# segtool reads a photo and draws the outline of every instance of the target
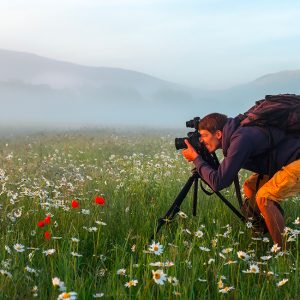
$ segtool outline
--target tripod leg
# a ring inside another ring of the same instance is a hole
[[[194,189],[193,204],[193,216],[196,216],[197,206],[197,202],[198,186],[198,180],[197,176],[194,180]]]
[[[156,231],[156,233],[158,233],[160,229],[167,221],[168,220],[172,220],[174,217],[179,211],[182,203],[189,191],[194,182],[198,175],[196,174],[192,174],[194,175],[190,176],[186,183],[175,199],[169,210],[167,212],[164,217],[159,219],[158,221],[158,225]],[[154,234],[151,238],[152,241],[154,237]]]

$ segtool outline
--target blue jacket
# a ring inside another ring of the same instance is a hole
[[[212,169],[199,155],[194,161],[196,168],[200,175],[209,185],[215,191],[219,191],[231,184],[241,168],[246,169],[261,174],[269,174],[270,152],[273,148],[272,165],[273,174],[284,166],[300,158],[300,137],[286,135],[280,128],[270,127],[274,143],[270,140],[270,136],[266,130],[256,126],[249,126],[241,127],[238,118],[229,118],[223,129],[222,134],[222,147],[224,158],[217,170]]]

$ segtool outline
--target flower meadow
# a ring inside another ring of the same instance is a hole
[[[35,134],[13,137],[2,137],[0,143],[1,164],[0,169],[0,203],[1,223],[0,239],[0,299],[237,299],[300,299],[299,253],[300,215],[299,196],[288,199],[283,205],[286,218],[285,245],[282,249],[272,243],[270,236],[252,235],[251,222],[244,224],[215,196],[207,196],[199,188],[197,216],[192,216],[193,195],[192,190],[182,204],[180,214],[169,224],[163,226],[160,233],[151,241],[158,219],[164,215],[191,174],[192,167],[174,147],[174,133],[156,131],[150,132],[143,131],[134,133],[109,130],[83,130],[76,132]],[[230,187],[221,193],[237,207],[234,189]],[[243,170],[240,174],[241,184],[249,174]]]

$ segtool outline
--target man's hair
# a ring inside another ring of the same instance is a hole
[[[208,130],[210,133],[214,133],[218,130],[222,131],[225,124],[227,122],[228,118],[226,115],[218,113],[212,113],[205,116],[205,117],[200,120],[198,128],[200,130]]]

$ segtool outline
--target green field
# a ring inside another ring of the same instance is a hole
[[[149,238],[154,232],[157,219],[163,216],[190,175],[191,166],[174,147],[174,133],[158,132],[148,133],[144,131],[133,133],[96,130],[61,133],[32,134],[12,138],[2,137],[0,144],[1,157],[0,176],[1,191],[0,200],[1,225],[0,238],[0,299],[57,299],[65,287],[66,293],[60,299],[76,298],[68,292],[76,292],[78,299],[255,299],[300,299],[299,264],[299,210],[299,197],[290,198],[283,205],[286,218],[286,239],[287,250],[272,252],[273,242],[267,234],[264,238],[253,238],[250,230],[215,196],[209,197],[199,190],[197,217],[192,217],[192,192],[185,200],[181,208],[188,218],[178,217],[154,238],[162,247],[162,253],[157,255],[149,248],[152,243]],[[230,187],[221,193],[237,207],[234,189]],[[38,222],[43,220],[49,215],[52,219],[42,227],[37,226]],[[104,197],[105,205],[96,204],[94,200],[96,196]],[[240,172],[241,184],[247,176],[246,172]],[[80,205],[76,208],[72,208],[72,199]],[[160,285],[153,279],[154,275],[162,281]],[[57,276],[56,282],[61,286],[54,286],[52,281]],[[44,236],[45,232],[50,233],[50,239]]]

